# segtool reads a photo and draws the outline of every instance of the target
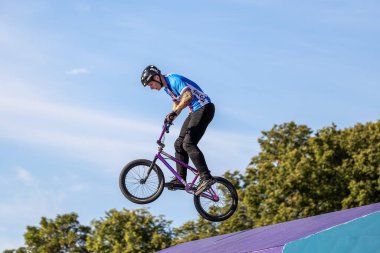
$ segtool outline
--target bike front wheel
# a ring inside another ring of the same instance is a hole
[[[146,204],[152,202],[158,198],[161,194],[163,190],[164,184],[164,176],[161,169],[155,164],[150,173],[148,177],[147,174],[152,163],[151,161],[143,159],[139,159],[131,162],[126,165],[121,172],[119,179],[119,186],[124,196],[129,200],[135,203],[140,204]]]
[[[221,177],[214,177],[216,182],[207,190],[198,196],[194,196],[194,202],[196,209],[201,216],[206,219],[210,221],[217,222],[222,221],[227,219],[233,215],[237,208],[238,202],[238,195],[233,185],[227,180]]]

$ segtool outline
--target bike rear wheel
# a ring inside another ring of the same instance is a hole
[[[216,181],[210,188],[198,196],[194,196],[194,202],[196,209],[201,216],[206,219],[213,222],[222,221],[227,219],[233,215],[237,208],[238,202],[238,196],[236,190],[232,184],[227,180],[221,177],[213,177]]]
[[[152,163],[151,161],[143,159],[139,159],[131,162],[126,165],[121,172],[119,179],[119,186],[124,196],[129,200],[135,203],[140,204],[146,204],[152,202],[158,198],[161,194],[163,190],[164,184],[164,176],[160,168],[155,164],[148,177],[146,178],[147,174]]]

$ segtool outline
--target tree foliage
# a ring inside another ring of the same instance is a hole
[[[28,226],[24,236],[26,247],[23,247],[16,250],[10,250],[4,252],[8,253],[49,253],[53,252],[60,253],[86,253],[88,252],[85,246],[86,238],[90,231],[90,227],[80,225],[77,214],[73,213],[70,214],[58,215],[55,220],[49,219],[42,217],[40,223],[40,227]]]
[[[244,204],[248,207],[249,216],[254,220],[255,226],[261,226],[319,214],[368,204],[380,201],[380,190],[379,186],[380,170],[380,121],[373,123],[369,123],[365,125],[359,124],[352,128],[340,130],[334,125],[321,129],[313,136],[311,131],[306,125],[297,125],[293,122],[274,126],[270,131],[264,132],[259,140],[261,151],[258,156],[253,157],[246,174],[247,186],[245,190]]]
[[[205,238],[219,234],[216,228],[217,224],[215,223],[210,222],[204,219],[199,216],[198,220],[194,221],[189,221],[184,224],[178,228],[174,228],[174,234],[175,236],[173,241],[173,245],[189,241],[197,240]]]
[[[133,252],[137,253],[142,252],[146,253],[151,252],[155,252],[169,246],[171,242],[172,233],[170,227],[170,222],[166,221],[161,215],[159,218],[152,216],[146,209],[140,209],[131,211],[126,209],[119,211],[113,209],[106,213],[106,217],[92,222],[93,228],[92,234],[87,239],[86,246],[90,252],[98,253],[126,253]]]

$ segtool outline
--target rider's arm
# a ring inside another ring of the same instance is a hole
[[[179,115],[183,109],[189,105],[193,99],[192,91],[188,90],[187,91],[183,93],[180,100],[178,104],[173,104],[173,111],[177,113],[177,115]]]
[[[176,108],[179,103],[180,102],[174,101],[173,102],[173,107],[172,109],[174,112]]]

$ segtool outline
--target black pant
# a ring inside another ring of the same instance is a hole
[[[187,164],[189,163],[189,156],[193,163],[200,173],[201,179],[206,179],[212,177],[208,168],[203,154],[197,145],[204,134],[208,125],[212,121],[215,112],[215,108],[214,104],[210,103],[204,106],[196,111],[188,115],[182,126],[179,136],[175,142],[174,146],[176,151],[175,156],[177,159]],[[177,164],[177,171],[181,176],[186,179],[187,171],[186,167]]]

